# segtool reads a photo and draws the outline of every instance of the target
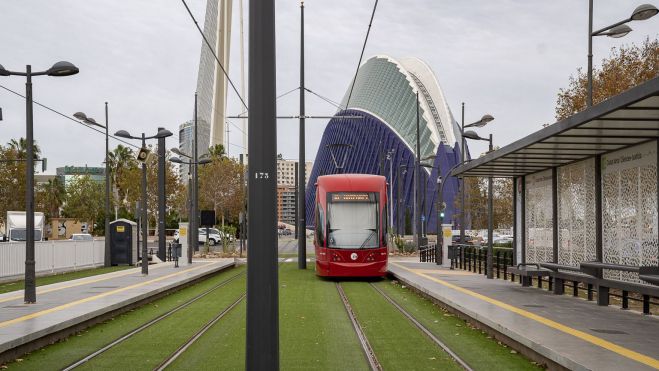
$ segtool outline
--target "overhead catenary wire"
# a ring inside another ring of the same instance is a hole
[[[375,0],[375,3],[372,12],[366,35],[360,55],[359,61],[357,67],[351,86],[349,95],[347,100],[345,109],[347,109],[349,104],[358,73],[363,57],[363,56],[368,39],[378,2],[378,0]]]
[[[299,90],[299,86],[277,96],[276,99],[277,100],[289,94],[298,90]],[[246,118],[246,116],[241,116],[249,112],[246,111],[244,111],[235,116],[231,116],[234,118]]]
[[[63,117],[83,126],[87,128],[102,134],[105,135],[105,132],[93,126],[87,125],[74,118],[43,104],[33,100],[33,103],[43,108]],[[140,147],[122,139],[112,135],[109,135],[109,137],[114,139],[127,145],[139,149]],[[2,85],[0,85],[0,89],[1,88],[16,95],[25,99],[25,96],[13,90]]]
[[[339,103],[336,102],[313,91],[307,88],[305,88],[305,90],[323,100],[331,105],[332,105],[339,109],[343,109],[342,108]]]
[[[187,11],[190,16],[195,24],[195,25],[202,37],[205,43],[208,47],[213,55],[216,61],[232,88],[247,111],[250,110],[249,109],[240,93],[238,91],[218,57],[213,48],[210,44],[204,33],[190,9],[185,0],[181,0]]]

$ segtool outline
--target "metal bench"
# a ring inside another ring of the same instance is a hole
[[[533,263],[521,263],[514,267],[507,267],[507,273],[519,275],[522,286],[527,287],[531,285],[531,281],[532,277],[537,277],[550,276],[551,271],[547,269],[541,268],[539,264]],[[539,287],[541,287],[541,281],[539,278],[538,283]],[[535,268],[530,268],[531,266],[535,266]]]
[[[612,288],[618,289],[623,291],[623,308],[627,309],[627,292],[631,291],[639,293],[643,296],[643,314],[649,314],[650,297],[659,297],[659,286],[646,284],[606,279],[598,279],[597,283],[598,299],[598,305],[609,305],[609,289]],[[655,267],[643,267],[613,264],[598,262],[584,262],[580,264],[581,271],[587,274],[601,276],[601,271],[605,269],[632,272],[638,273],[651,280],[657,275],[659,268]]]
[[[659,266],[644,266],[639,268],[639,278],[647,282],[655,285],[659,285]]]
[[[573,296],[578,296],[578,283],[581,282],[587,285],[588,300],[592,300],[592,290],[599,280],[597,277],[583,273],[579,267],[572,266],[553,263],[540,263],[540,266],[551,270],[550,277],[554,279],[553,292],[558,295],[563,295],[565,288],[565,281],[571,281],[573,284]]]

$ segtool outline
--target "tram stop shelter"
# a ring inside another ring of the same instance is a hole
[[[659,118],[659,77],[642,84],[492,152],[454,169],[450,175],[458,177],[513,178],[513,242],[515,271],[523,276],[540,270],[554,282],[554,293],[563,294],[565,281],[580,282],[594,288],[600,305],[608,305],[610,287],[622,291],[624,308],[627,292],[643,294],[644,312],[649,313],[648,297],[659,297],[659,241],[658,164]]]

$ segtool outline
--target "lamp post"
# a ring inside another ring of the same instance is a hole
[[[462,105],[461,124],[461,163],[465,163],[467,161],[466,156],[466,147],[465,128],[480,128],[486,125],[495,119],[492,115],[488,114],[483,115],[480,120],[472,123],[465,126],[464,121],[465,105],[463,101]],[[465,216],[466,218],[465,207],[465,180],[466,179],[462,178],[461,197],[461,211],[460,234],[460,240],[461,244],[466,244],[465,235],[465,227],[466,223]]]
[[[398,206],[397,211],[398,209],[397,216],[398,228],[399,234],[405,235],[404,215],[402,211],[404,203],[403,200],[403,196],[402,192],[403,184],[404,180],[402,178],[407,172],[407,165],[401,163],[398,168],[398,174],[397,178],[398,190],[397,189],[398,197]],[[403,230],[401,234],[401,229]],[[402,223],[402,229],[401,227]]]
[[[89,117],[83,112],[76,112],[73,116],[85,124],[91,126],[96,126],[105,129],[105,219],[104,237],[105,241],[104,254],[104,267],[111,267],[111,252],[109,227],[111,214],[110,213],[110,178],[109,155],[109,133],[108,110],[108,102],[105,102],[105,125],[102,125],[97,122],[93,118]]]
[[[419,109],[420,111],[419,95],[417,91],[416,96],[416,148],[414,172],[414,201],[413,205],[414,223],[414,231],[416,247],[416,251],[420,251],[421,242],[420,239],[421,222],[419,213],[420,193],[420,178],[419,180],[420,172],[420,139],[419,126],[420,116]]]
[[[492,176],[488,176],[488,236],[487,259],[486,266],[487,264],[487,279],[493,279],[493,193]],[[489,148],[488,152],[491,152],[493,149],[492,134],[489,135],[489,138],[483,138],[473,131],[468,131],[463,134],[468,139],[489,141]]]
[[[659,11],[655,6],[648,4],[644,4],[637,7],[632,13],[630,17],[593,32],[593,0],[589,0],[589,27],[588,50],[588,69],[587,73],[588,85],[587,107],[591,107],[593,104],[593,99],[592,95],[593,91],[592,82],[592,40],[594,36],[606,36],[614,38],[619,38],[623,37],[633,30],[625,23],[632,21],[639,21],[648,19],[659,13]]]
[[[26,72],[17,72],[7,70],[0,64],[0,76],[26,76],[26,136],[27,152],[26,156],[27,160],[26,169],[26,249],[24,303],[36,303],[36,295],[35,261],[34,244],[34,151],[33,126],[32,76],[38,76],[45,75],[57,77],[70,76],[78,73],[79,69],[69,62],[61,61],[56,63],[46,71],[36,72],[32,72],[31,64],[26,66]]]
[[[147,179],[146,158],[142,163],[141,204],[142,234],[142,262],[141,266],[143,275],[148,275],[147,243],[148,231],[147,208],[147,193],[146,189],[147,183]],[[157,134],[152,136],[147,137],[143,132],[139,138],[131,135],[125,130],[120,130],[115,133],[116,136],[129,139],[141,139],[142,143],[142,149],[146,149],[146,139],[158,139],[168,137],[173,135],[169,130],[163,129],[164,130],[159,130]]]
[[[196,208],[198,197],[198,191],[196,186],[197,182],[196,173],[191,177],[191,170],[195,169],[199,165],[207,164],[212,162],[212,160],[204,156],[197,161],[194,161],[193,156],[187,154],[176,148],[172,148],[171,152],[188,159],[185,161],[177,157],[173,157],[169,159],[171,162],[179,164],[187,164],[188,166],[189,213],[189,228],[190,230],[188,234],[189,241],[188,246],[188,264],[192,263],[193,244],[198,244],[198,238],[196,233],[192,231],[198,232],[198,228],[196,225],[196,217],[198,213]]]

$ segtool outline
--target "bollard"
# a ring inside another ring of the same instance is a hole
[[[503,268],[504,280],[507,280],[507,276],[508,258],[508,252],[505,252],[504,255],[504,264]]]
[[[622,292],[622,309],[628,309],[629,305],[628,306],[629,300],[628,295],[629,295],[628,291],[624,290]]]
[[[499,279],[500,277],[500,251],[497,250],[496,255],[495,253],[496,261],[495,259],[496,265],[496,278]]]

